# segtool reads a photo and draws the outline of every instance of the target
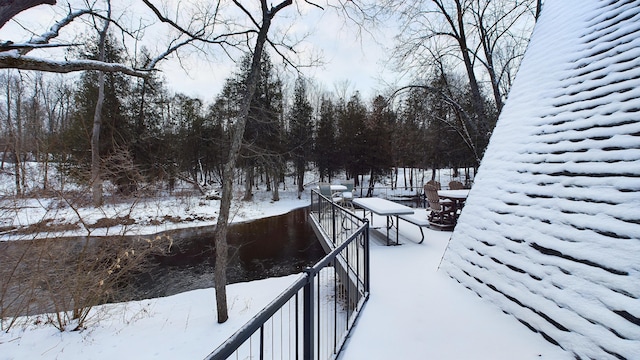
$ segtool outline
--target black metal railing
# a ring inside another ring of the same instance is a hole
[[[320,215],[315,210],[322,210],[321,230],[332,236],[333,250],[313,267],[306,269],[295,282],[222,345],[205,358],[210,359],[335,359],[343,347],[344,343],[369,295],[369,256],[368,221],[362,219],[318,193],[312,191],[312,217],[320,219]],[[329,220],[329,214],[335,215]]]
[[[318,229],[322,232],[322,236],[332,244],[331,248],[335,248],[344,242],[353,234],[354,230],[361,226],[367,220],[362,217],[357,216],[352,209],[348,209],[334,202],[329,198],[312,189],[311,194],[311,216]]]

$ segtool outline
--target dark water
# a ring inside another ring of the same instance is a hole
[[[165,296],[196,289],[213,287],[214,258],[213,239],[200,237],[185,238],[185,233],[193,234],[212,233],[211,229],[199,229],[182,233],[182,238],[174,237],[170,252],[166,254],[151,250],[143,243],[131,238],[56,238],[25,241],[0,241],[0,317],[24,315],[70,310],[76,306],[92,306],[96,303],[126,301]],[[321,259],[325,254],[308,222],[308,209],[299,209],[284,215],[231,225],[228,232],[230,262],[227,269],[229,283],[248,281],[297,273]],[[138,257],[125,255],[130,251],[137,251]]]
[[[231,225],[228,234],[230,262],[227,271],[229,283],[234,283],[287,275],[297,273],[321,259],[325,254],[308,222],[308,208],[302,208],[284,215]],[[213,276],[215,253],[212,238],[177,240],[169,256],[156,256],[148,272],[137,277],[134,293],[123,294],[123,299],[139,299],[166,296],[190,290],[213,287]]]

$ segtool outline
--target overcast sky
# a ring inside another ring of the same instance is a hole
[[[300,7],[291,6],[278,13],[274,20],[271,33],[278,33],[282,27],[288,27],[291,35],[312,34],[295,48],[301,54],[321,54],[324,66],[302,69],[304,74],[312,77],[327,90],[331,91],[339,84],[349,83],[349,91],[359,90],[366,99],[385,89],[383,78],[388,82],[395,74],[383,65],[389,56],[382,43],[389,47],[392,43],[393,29],[387,28],[372,29],[372,33],[359,31],[355,25],[346,23],[336,12],[328,8],[322,10],[305,5]],[[182,67],[176,59],[161,62],[159,66],[166,78],[169,89],[208,101],[212,100],[219,92],[224,81],[236,67],[230,59],[214,51],[212,55],[205,57],[195,52],[182,58]],[[58,1],[58,7],[44,5],[23,12],[15,19],[19,22],[9,22],[0,32],[0,40],[25,41],[31,36],[23,28],[33,29],[36,34],[41,34],[63,16],[65,3]],[[114,1],[114,12],[119,11],[126,14],[136,13],[130,18],[140,18],[135,7],[140,5]],[[52,50],[30,52],[32,56],[51,56]],[[69,38],[69,33],[73,33],[70,26],[59,38]],[[282,62],[275,56],[271,56],[274,63]],[[146,36],[158,35],[149,30]],[[152,19],[152,15],[143,15],[147,19]],[[154,1],[159,7],[162,1]],[[117,6],[128,7],[125,11]],[[181,67],[187,68],[186,73]]]
[[[362,32],[353,24],[347,24],[332,10],[309,9],[302,16],[292,7],[284,10],[275,17],[272,33],[277,32],[279,27],[294,24],[291,30],[297,34],[310,33],[310,37],[296,47],[296,51],[308,54],[320,54],[324,65],[301,69],[304,75],[312,77],[329,91],[333,90],[337,84],[342,84],[347,80],[350,85],[349,91],[359,90],[365,99],[376,95],[378,91],[383,91],[386,83],[390,81],[395,74],[384,65],[389,56],[385,46],[390,46],[394,35],[392,30],[383,28],[373,29],[372,33]],[[220,58],[215,61],[208,61],[196,56],[191,56],[192,68],[186,75],[184,71],[176,71],[174,62],[165,62],[161,66],[169,82],[176,91],[206,99],[212,94],[218,93],[224,81],[235,68],[235,64],[226,58]],[[280,59],[274,54],[271,59],[275,63],[282,63]]]

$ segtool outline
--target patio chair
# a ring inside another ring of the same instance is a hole
[[[336,192],[336,193],[332,192],[331,187],[331,185],[327,183],[320,183],[319,186],[320,193],[334,202],[338,203],[343,201],[343,198],[340,192]]]
[[[438,194],[438,189],[434,186],[430,184],[425,184],[424,189],[425,195],[429,206],[430,212],[428,216],[428,219],[431,225],[443,229],[449,229],[455,227],[455,215],[453,212],[453,205],[451,201],[441,200]]]
[[[440,182],[434,180],[430,180],[425,184],[430,185],[432,185],[436,187],[436,190],[441,190],[441,186]]]
[[[352,200],[353,200],[354,194],[354,181],[352,180],[341,181],[341,185],[345,186],[347,189],[341,193],[342,199],[342,205],[349,208],[353,209],[354,208]]]
[[[437,189],[435,190],[441,190],[441,184],[437,181],[433,180],[429,180],[424,186],[429,185],[433,186]],[[428,201],[426,192],[426,188],[423,189],[425,190],[423,193],[423,206],[424,208],[428,208]]]
[[[454,190],[459,190],[464,189],[464,184],[459,181],[454,181],[456,180],[449,182],[449,189]]]

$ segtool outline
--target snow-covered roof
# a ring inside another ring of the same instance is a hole
[[[449,245],[442,269],[465,286],[517,318],[525,325],[580,358],[638,358],[640,348],[640,0],[546,0],[522,64],[481,164],[476,180]]]

